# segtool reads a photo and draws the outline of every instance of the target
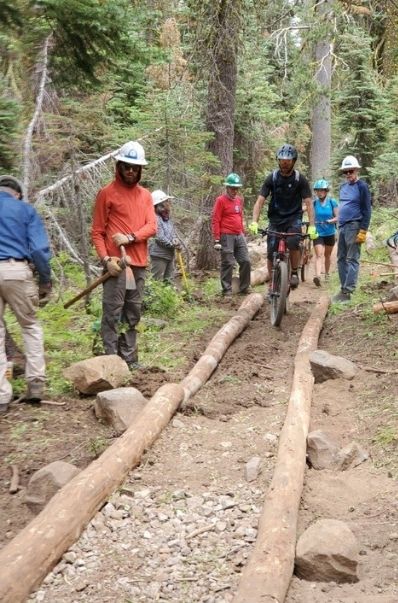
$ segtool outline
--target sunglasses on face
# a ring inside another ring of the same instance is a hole
[[[121,168],[125,171],[129,171],[138,172],[140,167],[139,165],[129,164],[121,162],[120,163]]]
[[[345,175],[350,175],[354,173],[356,171],[353,169],[349,170],[347,170],[342,173]]]

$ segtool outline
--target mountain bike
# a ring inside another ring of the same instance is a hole
[[[269,295],[271,308],[271,322],[272,326],[280,326],[283,316],[287,311],[287,307],[290,290],[290,280],[291,274],[290,253],[287,245],[287,241],[290,236],[301,236],[302,241],[310,237],[306,234],[278,232],[266,229],[258,231],[264,236],[275,235],[278,239],[278,247],[277,251],[273,253],[271,280],[269,291]]]
[[[300,273],[301,282],[305,282],[307,275],[308,268],[309,262],[312,257],[311,248],[311,241],[307,233],[308,231],[309,222],[302,222],[303,233],[304,237],[300,240],[300,260],[298,269]]]

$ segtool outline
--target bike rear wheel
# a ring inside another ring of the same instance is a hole
[[[271,322],[272,326],[279,326],[282,320],[285,310],[289,286],[288,277],[288,271],[287,262],[281,261],[274,267],[273,284],[271,296]]]

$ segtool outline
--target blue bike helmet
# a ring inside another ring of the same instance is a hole
[[[321,189],[325,190],[329,190],[329,184],[327,180],[323,179],[319,179],[314,183],[313,188],[315,190],[319,190]]]
[[[289,144],[285,144],[277,151],[276,155],[276,159],[278,160],[285,159],[296,160],[298,156],[297,149],[296,151],[295,147]]]

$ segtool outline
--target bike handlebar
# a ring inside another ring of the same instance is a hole
[[[259,233],[264,237],[270,234],[275,235],[280,238],[286,238],[290,236],[297,236],[297,235],[304,239],[309,237],[309,236],[306,232],[305,234],[298,232],[289,232],[291,233],[284,232],[272,231],[267,228],[265,229],[259,229]]]

